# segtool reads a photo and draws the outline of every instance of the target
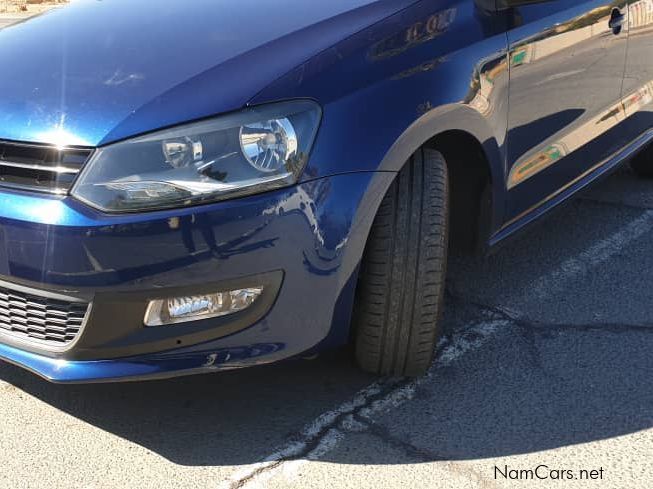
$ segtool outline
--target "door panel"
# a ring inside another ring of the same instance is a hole
[[[626,70],[623,95],[625,111],[628,118],[627,125],[628,134],[631,139],[635,139],[645,132],[653,127],[653,0],[631,0],[629,7],[629,22],[630,30]]]
[[[627,21],[620,30],[609,26],[614,15],[627,12],[627,0],[552,0],[512,8],[509,17],[511,24],[508,33],[510,49],[510,101],[507,168],[507,188],[511,192],[506,217],[514,219],[534,206],[546,200],[625,144],[626,133],[622,125],[625,118],[621,98],[627,48]]]

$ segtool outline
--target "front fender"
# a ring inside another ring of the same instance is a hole
[[[503,208],[504,177],[504,147],[507,125],[508,58],[506,37],[494,15],[481,12],[475,2],[467,0],[421,1],[341,42],[274,82],[249,103],[256,104],[291,98],[307,97],[317,100],[323,107],[324,117],[311,158],[302,178],[308,180],[331,175],[356,171],[397,172],[417,149],[435,136],[448,131],[463,131],[474,137],[484,148],[493,185],[495,207],[493,215],[500,219]]]

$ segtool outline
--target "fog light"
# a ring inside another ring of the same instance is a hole
[[[145,326],[159,326],[219,317],[239,312],[249,307],[259,298],[263,291],[263,286],[248,288],[215,293],[155,300],[149,303],[144,320]]]

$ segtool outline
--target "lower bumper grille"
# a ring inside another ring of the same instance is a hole
[[[47,298],[21,292],[0,286],[0,335],[5,335],[40,345],[49,348],[63,348],[73,342],[79,335],[83,326],[89,304],[82,302],[71,302]]]

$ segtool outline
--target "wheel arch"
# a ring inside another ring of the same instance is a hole
[[[423,147],[430,147],[442,152],[445,157],[455,193],[461,200],[454,201],[452,206],[453,236],[453,246],[460,246],[467,251],[484,252],[492,230],[502,217],[504,200],[501,155],[500,147],[483,117],[468,107],[459,105],[434,109],[413,123],[393,144],[372,176],[351,226],[352,234],[348,242],[348,251],[343,255],[341,289],[332,324],[349,324],[358,278],[359,268],[376,214],[397,173],[408,163],[412,155]],[[346,343],[352,329],[333,327],[331,336],[322,344],[333,345]],[[471,163],[475,178],[467,178]],[[467,226],[468,219],[473,219],[473,226]],[[472,160],[465,157],[474,154]],[[485,203],[485,212],[479,212],[483,207]],[[457,227],[456,220],[463,226]],[[465,230],[473,232],[469,235]]]
[[[413,154],[424,146],[439,150],[447,161],[451,183],[452,211],[452,237],[454,245],[468,251],[485,251],[490,236],[502,221],[504,208],[505,194],[501,148],[487,121],[477,111],[467,106],[455,104],[432,110],[413,123],[394,143],[379,166],[380,171],[399,172]]]

